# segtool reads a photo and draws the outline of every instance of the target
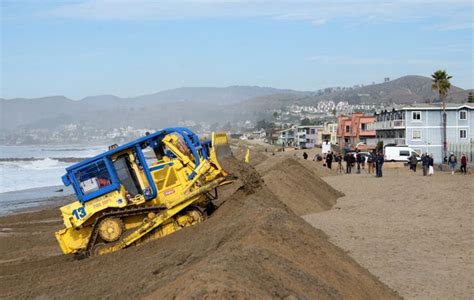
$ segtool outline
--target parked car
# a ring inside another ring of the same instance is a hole
[[[394,162],[398,161],[401,162],[407,162],[413,153],[416,155],[418,161],[422,160],[421,159],[419,153],[407,146],[388,146],[384,147],[384,155],[385,161],[389,161]]]

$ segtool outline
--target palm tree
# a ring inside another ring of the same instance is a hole
[[[447,124],[447,118],[445,109],[446,107],[445,100],[448,92],[451,86],[450,80],[453,76],[449,76],[445,70],[437,70],[431,75],[432,79],[432,90],[436,90],[439,94],[439,98],[442,102],[443,118],[443,129],[442,133],[443,145],[443,157],[446,157],[447,153],[447,132],[446,128]]]

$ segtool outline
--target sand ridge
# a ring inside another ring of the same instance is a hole
[[[400,298],[397,294],[360,266],[343,251],[328,242],[326,235],[308,224],[292,211],[290,203],[284,204],[266,185],[265,181],[272,181],[272,176],[262,179],[253,167],[234,161],[238,179],[227,194],[222,195],[221,207],[205,222],[158,240],[107,255],[78,261],[69,256],[60,255],[54,240],[53,231],[60,227],[60,223],[45,223],[38,234],[27,237],[15,236],[0,236],[1,241],[0,252],[2,257],[16,258],[19,252],[25,254],[16,260],[1,262],[0,275],[0,294],[8,298],[100,297],[127,298],[131,297],[170,298],[250,298],[335,299],[350,298],[361,299]],[[57,212],[48,211],[29,214],[29,220],[53,217]],[[9,223],[22,221],[22,214],[0,220],[0,225],[7,228]],[[317,200],[312,203],[299,203],[298,208],[314,206],[316,210],[331,204],[317,204]],[[31,224],[14,230],[26,232],[37,230],[38,224]],[[24,250],[22,243],[29,239],[29,250]],[[297,159],[288,163],[298,165]]]

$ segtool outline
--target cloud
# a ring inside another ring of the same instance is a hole
[[[265,18],[286,21],[305,21],[317,26],[327,24],[329,20],[341,22],[352,26],[393,22],[404,22],[428,20],[432,29],[448,30],[464,29],[468,26],[472,26],[472,14],[473,4],[471,0],[331,0],[216,0],[83,0],[69,3],[60,2],[39,11],[37,15],[59,18],[71,18],[105,20],[142,20],[146,19],[161,20],[197,19],[220,18],[230,19],[235,18]],[[454,18],[458,21],[450,26],[444,25],[449,18]]]
[[[321,26],[325,24],[330,20],[326,18],[322,18],[324,19],[319,19],[311,21],[311,24],[314,26]]]

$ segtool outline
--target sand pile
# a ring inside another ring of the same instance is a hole
[[[240,179],[234,185],[236,192],[228,196],[220,207],[206,222],[144,245],[127,249],[107,255],[78,261],[69,256],[56,255],[48,257],[51,253],[41,253],[42,249],[48,251],[53,244],[31,245],[39,254],[35,257],[0,263],[0,294],[5,297],[28,298],[87,298],[98,297],[123,298],[138,297],[187,299],[192,298],[237,298],[338,299],[344,298],[377,299],[397,298],[399,297],[339,249],[330,243],[322,232],[313,228],[294,213],[267,188],[254,169],[234,161],[227,164],[233,164]],[[22,248],[21,244],[10,247],[9,251],[15,252]],[[0,223],[4,226],[17,220],[13,217]],[[58,224],[49,228],[51,237]],[[2,257],[5,250],[4,246],[0,246]],[[295,172],[301,172],[305,169],[297,167]],[[274,166],[266,175],[278,169]],[[289,165],[295,165],[295,161],[288,161]],[[15,244],[15,238],[8,241]],[[4,245],[5,240],[1,240],[0,245]],[[305,188],[296,186],[299,191]],[[322,207],[330,204],[325,202]]]
[[[247,153],[247,149],[249,149],[250,153],[250,163],[253,167],[261,163],[267,159],[268,157],[272,155],[272,151],[274,151],[274,147],[269,145],[268,147],[265,147],[257,145],[239,145],[233,148],[233,154],[237,159],[242,161]],[[264,152],[266,148],[267,152]]]
[[[331,187],[320,178],[318,174],[326,175],[327,172],[333,172],[322,167],[319,167],[315,162],[298,159],[290,157],[277,157],[276,156],[268,159],[257,166],[257,170],[262,176],[266,185],[278,199],[284,203],[289,207],[298,215],[324,211],[330,209],[343,194]]]

